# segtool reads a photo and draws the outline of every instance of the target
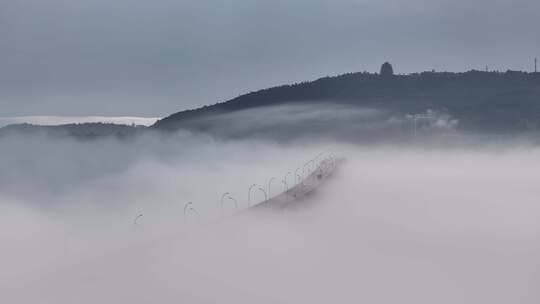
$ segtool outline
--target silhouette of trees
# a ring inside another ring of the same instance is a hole
[[[363,72],[324,77],[313,81],[280,86],[249,93],[225,102],[192,110],[176,113],[157,122],[152,128],[167,130],[173,130],[184,127],[191,120],[206,116],[263,106],[300,103],[343,103],[366,107],[381,108],[406,113],[420,112],[429,109],[445,109],[452,115],[460,119],[460,125],[465,128],[486,131],[508,131],[529,129],[539,125],[540,119],[540,73],[528,73],[516,71],[496,72],[487,72],[472,70],[464,73],[436,72],[426,72],[382,77],[378,74]],[[381,74],[391,75],[391,64],[381,66]]]

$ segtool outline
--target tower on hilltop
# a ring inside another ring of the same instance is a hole
[[[380,71],[380,75],[388,77],[389,76],[393,76],[394,74],[393,68],[391,64],[389,62],[385,62],[381,67]]]

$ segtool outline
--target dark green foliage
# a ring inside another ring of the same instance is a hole
[[[413,113],[422,112],[428,109],[444,110],[458,118],[463,129],[476,131],[503,132],[530,131],[540,129],[540,73],[531,73],[508,71],[504,73],[494,72],[482,72],[473,70],[465,73],[428,72],[382,77],[378,74],[362,73],[350,73],[333,77],[325,77],[314,81],[276,87],[246,94],[225,102],[193,110],[179,112],[157,122],[152,128],[171,130],[181,128],[190,120],[209,115],[271,105],[302,103],[340,103],[388,110],[400,113]]]

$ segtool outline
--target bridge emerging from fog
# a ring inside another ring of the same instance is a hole
[[[248,188],[247,199],[247,208],[241,210],[240,213],[244,213],[263,210],[274,209],[283,209],[294,208],[300,206],[300,202],[305,202],[308,197],[318,188],[324,184],[335,172],[344,161],[343,157],[336,157],[331,153],[320,153],[317,157],[313,158],[302,166],[293,171],[288,172],[283,179],[279,180],[274,177],[271,178],[266,186],[253,184]],[[222,194],[220,201],[221,215],[223,217],[225,209],[224,206],[233,202],[235,211],[239,209],[239,205],[238,200],[233,197],[229,191]],[[193,203],[189,201],[184,207],[184,217],[193,215],[200,216]],[[264,200],[257,202],[251,202],[252,190],[256,191],[260,191],[264,193]],[[278,182],[283,186],[282,192],[271,196],[271,186],[273,181]],[[293,178],[293,182],[289,183],[288,177],[290,174]],[[232,215],[233,213],[226,212],[227,214]]]
[[[315,159],[309,162],[303,168],[298,168],[294,174],[295,176],[295,184],[288,188],[285,180],[281,180],[285,187],[284,191],[259,203],[249,207],[246,211],[250,211],[266,209],[283,209],[295,207],[302,201],[309,196],[332,176],[345,159],[330,155],[322,160]]]

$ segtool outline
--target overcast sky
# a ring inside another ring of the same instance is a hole
[[[433,69],[455,71],[490,68],[532,70],[534,56],[540,57],[540,41],[538,37],[540,0],[233,0],[0,0],[0,116],[27,115],[120,115],[161,116],[184,109],[226,100],[246,92],[271,86],[355,71],[377,71],[382,62],[389,60],[399,74]]]

